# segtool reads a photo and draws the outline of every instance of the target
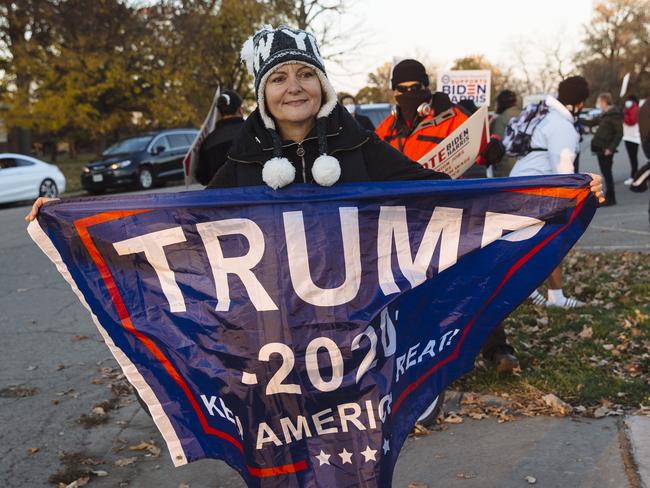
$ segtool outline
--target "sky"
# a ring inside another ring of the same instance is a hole
[[[517,46],[526,51],[530,64],[541,63],[542,51],[561,43],[562,54],[567,56],[578,49],[583,32],[583,25],[591,19],[592,0],[428,0],[349,0],[347,13],[339,17],[326,19],[343,33],[349,33],[350,39],[335,44],[332,49],[347,51],[342,66],[331,62],[325,66],[337,90],[355,92],[366,84],[367,74],[392,58],[423,57],[440,69],[449,68],[454,59],[473,54],[484,54],[489,61],[498,65],[515,65],[513,50]],[[349,49],[356,42],[362,42],[360,49]]]

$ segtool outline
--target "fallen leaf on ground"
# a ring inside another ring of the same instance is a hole
[[[121,458],[117,460],[116,460],[114,464],[119,467],[130,465],[136,462],[137,458],[138,457],[132,457],[128,458]]]
[[[602,418],[608,415],[610,411],[606,406],[602,406],[597,408],[594,412],[594,418]]]
[[[408,484],[408,488],[428,488],[428,486],[426,483],[418,481],[413,481],[415,482],[411,482]]]
[[[128,451],[141,451],[145,450],[155,457],[157,457],[160,455],[161,449],[154,444],[153,441],[147,442],[143,441],[136,445],[129,446]]]
[[[40,449],[37,447],[33,447],[28,449],[28,454],[31,455],[37,453]]]
[[[569,414],[572,410],[571,406],[557,397],[556,395],[552,394],[548,394],[541,397],[544,401],[552,410],[556,414],[564,416]]]
[[[443,419],[445,423],[456,424],[462,423],[464,421],[462,417],[454,413],[452,413]]]
[[[424,426],[422,424],[416,423],[413,429],[412,434],[415,436],[422,436],[431,434],[431,431]]]
[[[76,488],[84,486],[88,483],[90,478],[88,476],[84,476],[84,477],[78,479],[68,484],[67,485],[63,483],[59,483],[59,488]]]
[[[585,325],[582,330],[579,334],[579,338],[580,337],[584,339],[588,339],[592,337],[593,335],[593,331],[592,327],[589,327]]]
[[[471,479],[476,477],[478,475],[471,473],[457,473],[456,476],[456,478],[461,479]]]

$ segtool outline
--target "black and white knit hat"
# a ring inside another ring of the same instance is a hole
[[[241,58],[254,78],[259,113],[266,129],[270,131],[274,142],[274,157],[263,165],[263,179],[267,184],[275,189],[285,186],[293,182],[295,178],[295,168],[287,159],[282,157],[282,144],[274,120],[267,110],[264,93],[266,81],[273,71],[283,65],[296,63],[308,65],[314,69],[319,79],[322,89],[323,102],[317,116],[316,124],[320,155],[312,165],[312,175],[315,182],[323,186],[330,186],[337,182],[340,176],[340,164],[334,157],[327,155],[326,120],[337,104],[336,92],[327,77],[323,61],[315,37],[310,33],[303,30],[280,26],[276,29],[269,25],[265,25],[245,42],[241,51]]]

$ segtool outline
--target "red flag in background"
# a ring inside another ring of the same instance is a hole
[[[183,161],[185,186],[188,186],[196,181],[195,179],[196,169],[198,162],[200,146],[208,135],[213,131],[220,117],[217,107],[217,103],[220,93],[220,88],[218,86],[214,96],[208,113],[197,135]]]

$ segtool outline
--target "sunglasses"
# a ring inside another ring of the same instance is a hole
[[[398,85],[396,86],[396,90],[401,93],[406,93],[418,91],[422,90],[424,88],[422,84],[420,83],[414,83],[416,84],[408,85],[409,86],[402,85]]]

